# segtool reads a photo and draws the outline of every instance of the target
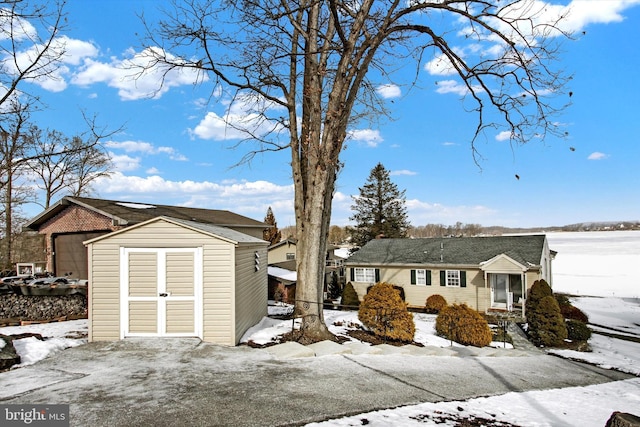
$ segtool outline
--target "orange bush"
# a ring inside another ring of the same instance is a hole
[[[364,298],[359,309],[358,318],[368,330],[372,331],[378,337],[407,342],[413,341],[415,330],[415,325],[412,314],[408,312],[407,305],[402,299],[399,292],[390,284],[382,282],[373,286]]]
[[[464,304],[454,304],[444,308],[439,314],[436,320],[436,331],[439,335],[464,345],[470,345],[478,347],[483,347],[489,345],[492,340],[492,333],[486,320],[481,314]]]
[[[447,306],[447,302],[445,298],[439,294],[435,294],[429,296],[426,301],[425,305],[425,309],[427,313],[433,314],[437,314],[443,309]]]

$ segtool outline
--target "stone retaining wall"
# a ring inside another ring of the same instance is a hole
[[[59,318],[65,316],[74,316],[81,317],[86,316],[87,310],[87,296],[79,294],[59,296],[29,296],[10,294],[5,295],[0,295],[0,319],[17,318],[24,320],[46,320]]]

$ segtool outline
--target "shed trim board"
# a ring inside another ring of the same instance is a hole
[[[120,338],[133,337],[198,337],[203,339],[203,251],[201,247],[183,248],[162,248],[120,247],[120,321],[121,327]],[[172,295],[167,289],[167,255],[176,253],[193,254],[193,283],[188,283],[193,290],[192,295]],[[137,296],[131,296],[130,269],[132,254],[150,254],[155,257],[155,270],[156,274],[153,295]],[[167,330],[168,320],[167,307],[180,306],[182,302],[183,311],[189,312],[189,308],[194,307],[191,311],[193,327],[188,330],[173,332]],[[147,325],[149,330],[144,332],[136,331],[135,324],[132,332],[130,313],[131,315],[131,306],[146,306],[149,317],[155,315],[155,331],[152,331],[154,325]]]

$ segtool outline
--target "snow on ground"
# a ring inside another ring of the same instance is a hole
[[[456,426],[460,416],[488,420],[484,425],[504,426],[508,423],[524,426],[561,426],[602,427],[613,411],[631,412],[640,415],[640,377],[628,380],[590,386],[507,394],[471,400],[420,404],[358,415],[309,425],[316,426],[358,426],[366,424],[373,426]],[[640,338],[640,278],[635,268],[640,262],[640,232],[619,232],[595,233],[549,233],[550,248],[559,252],[554,264],[554,291],[580,295],[572,299],[575,305],[588,314],[591,322],[603,326],[595,329]],[[0,328],[0,334],[38,333],[49,339],[42,341],[32,338],[13,341],[23,360],[22,366],[32,364],[54,352],[86,342],[87,320]],[[589,353],[553,350],[555,354],[565,357],[584,360],[603,367],[619,369],[640,376],[640,344],[594,334],[590,342],[593,351]],[[293,322],[267,318],[244,334],[243,341],[252,340],[258,343],[269,343],[274,337],[291,330]],[[415,314],[416,330],[415,341],[428,345],[448,347],[450,342],[435,335],[435,316]],[[333,333],[344,335],[346,330],[359,322],[355,312],[327,310],[324,316]],[[270,307],[270,314],[284,314],[290,310],[289,305]],[[588,297],[584,295],[606,296],[606,298]]]
[[[46,339],[40,340],[34,337],[30,337],[13,341],[16,351],[21,358],[21,363],[14,367],[20,367],[33,364],[55,352],[88,343],[86,338],[88,329],[87,320],[72,320],[74,321],[59,322],[21,326],[0,327],[0,334],[5,335],[9,335],[29,333],[39,334]],[[4,343],[4,340],[0,340],[0,343]]]
[[[602,427],[613,411],[631,412],[640,415],[640,378],[591,386],[506,394],[497,396],[460,401],[421,404],[363,414],[314,424],[309,426],[357,426],[365,424],[372,426],[456,426],[460,417],[490,420],[494,426],[509,423],[521,426],[561,426]],[[24,361],[21,366],[34,363],[55,351],[85,343],[87,338],[68,338],[86,333],[87,327],[86,319],[74,321],[15,327],[0,328],[0,334],[37,333],[49,338],[43,342],[31,337],[13,342]],[[595,335],[590,341],[594,353],[553,351],[565,357],[578,358],[603,366],[615,368],[640,375],[640,344]],[[593,319],[603,324],[625,329],[629,335],[640,334],[638,311],[640,307],[637,302],[613,298],[596,298],[582,297],[576,299],[575,303]],[[249,339],[263,343],[269,342],[276,336],[291,330],[292,321],[264,318],[262,322],[247,332],[243,340]],[[424,344],[446,347],[450,342],[435,335],[435,315],[416,314],[416,341]],[[356,312],[326,310],[326,320],[334,334],[343,334],[358,321]],[[286,306],[271,307],[271,312],[281,313],[291,309]],[[245,363],[241,358],[237,363]]]

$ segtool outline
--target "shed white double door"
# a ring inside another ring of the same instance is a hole
[[[122,338],[138,336],[173,337],[202,337],[202,248],[121,248],[120,255],[121,316]]]

